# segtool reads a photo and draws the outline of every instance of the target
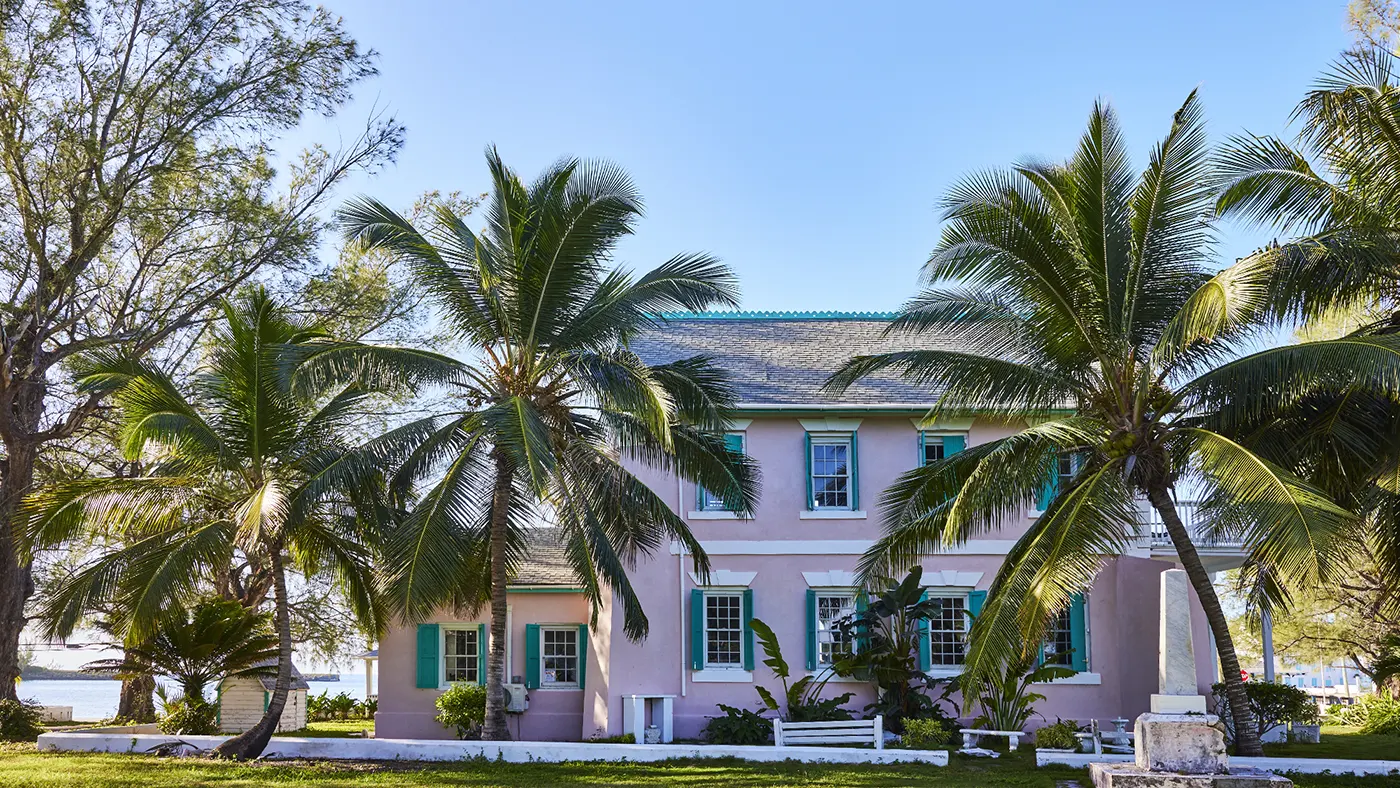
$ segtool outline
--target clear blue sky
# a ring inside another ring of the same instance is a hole
[[[894,309],[914,291],[918,269],[938,237],[937,199],[962,174],[1029,156],[1068,157],[1097,96],[1116,107],[1139,162],[1168,127],[1172,113],[1193,87],[1201,86],[1213,135],[1285,131],[1290,110],[1321,70],[1348,45],[1344,0],[1302,2],[1048,3],[943,3],[397,2],[326,0],[360,42],[381,52],[381,76],[360,87],[358,100],[327,128],[317,123],[293,138],[335,141],[335,126],[352,135],[374,103],[386,108],[408,127],[407,145],[397,165],[372,180],[357,180],[344,194],[363,191],[405,208],[424,189],[485,191],[484,145],[496,143],[508,163],[527,176],[561,155],[611,158],[629,169],[647,200],[647,217],[621,250],[621,262],[635,268],[652,267],[679,250],[706,250],[726,259],[741,275],[745,309]],[[1231,229],[1220,252],[1228,260],[1254,247],[1263,237]]]

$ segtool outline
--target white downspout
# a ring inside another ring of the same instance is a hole
[[[686,697],[687,691],[686,673],[687,667],[687,637],[689,629],[686,622],[685,577],[684,561],[685,557],[685,546],[683,542],[678,542],[678,601],[679,613],[678,620],[681,632],[680,667],[679,673],[681,697]],[[678,474],[677,479],[677,516],[683,518],[684,512],[683,482]]]

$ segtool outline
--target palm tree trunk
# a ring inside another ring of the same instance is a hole
[[[117,718],[123,721],[139,724],[156,722],[156,717],[153,697],[156,683],[153,675],[146,674],[122,680]]]
[[[279,643],[278,669],[273,693],[261,718],[253,727],[218,746],[213,753],[216,757],[224,757],[242,760],[256,758],[265,750],[280,720],[290,691],[292,667],[292,644],[288,595],[280,544],[269,549],[272,571],[275,608],[275,625]]]
[[[1149,487],[1147,491],[1149,501],[1162,518],[1180,561],[1199,599],[1215,641],[1234,725],[1236,755],[1254,757],[1263,755],[1255,718],[1245,690],[1241,670],[1226,617],[1209,574],[1204,568],[1190,535],[1177,512],[1175,504],[1165,484],[1160,482]]]
[[[489,740],[506,740],[510,738],[504,702],[506,626],[507,588],[507,555],[508,517],[512,491],[512,472],[507,459],[498,453],[495,457],[496,473],[490,518],[491,613],[490,634],[490,647],[487,665],[487,696],[482,738]]]

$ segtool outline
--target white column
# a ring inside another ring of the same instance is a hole
[[[1261,628],[1263,659],[1264,680],[1272,683],[1275,679],[1275,659],[1271,613],[1266,607],[1261,613]]]

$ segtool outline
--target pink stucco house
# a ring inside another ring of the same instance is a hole
[[[789,661],[816,673],[827,669],[834,636],[827,623],[853,609],[855,565],[880,531],[877,504],[880,494],[899,474],[930,458],[1003,436],[1018,428],[991,417],[930,423],[921,419],[938,392],[884,376],[863,382],[836,401],[822,394],[820,385],[841,362],[853,355],[907,346],[909,338],[884,339],[888,314],[730,313],[678,319],[633,343],[634,350],[652,364],[706,354],[727,368],[743,402],[730,437],[761,465],[764,492],[752,519],[740,519],[704,491],[654,471],[639,472],[645,482],[674,505],[710,555],[714,571],[703,585],[675,544],[639,566],[632,579],[651,623],[650,636],[641,644],[625,639],[621,611],[608,604],[590,631],[588,606],[543,528],[533,558],[509,590],[508,674],[528,687],[529,709],[511,717],[511,732],[521,740],[578,740],[623,732],[624,698],[634,695],[673,696],[675,736],[695,738],[718,703],[755,708],[757,683],[778,689],[744,623],[759,616],[776,631]],[[1043,651],[1077,670],[1075,676],[1038,689],[1048,698],[1037,708],[1048,720],[1131,717],[1146,711],[1157,683],[1158,574],[1174,565],[1174,552],[1145,513],[1140,536],[1124,555],[1106,556],[1095,584],[1054,627]],[[377,737],[449,738],[452,734],[434,721],[434,699],[453,681],[483,681],[487,613],[465,621],[444,610],[431,621],[393,628],[381,642]],[[976,613],[1001,562],[1036,512],[1030,510],[997,533],[922,561],[929,595],[946,598],[948,610]],[[927,672],[951,676],[961,669],[967,617],[952,614],[931,626],[921,657]],[[1205,695],[1216,673],[1213,647],[1202,613],[1193,610],[1198,675]],[[1240,565],[1238,548],[1203,544],[1201,552],[1213,571]],[[867,685],[831,683],[829,692],[856,691],[856,710],[873,695]]]

